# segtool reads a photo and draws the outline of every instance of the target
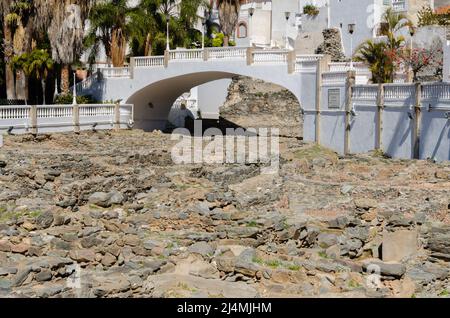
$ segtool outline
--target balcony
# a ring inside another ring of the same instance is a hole
[[[392,0],[392,6],[395,12],[406,12],[407,10],[407,1],[405,0]]]

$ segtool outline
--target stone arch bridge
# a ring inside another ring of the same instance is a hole
[[[280,85],[293,93],[299,101],[302,108],[314,109],[318,100],[321,76],[319,68],[325,58],[320,55],[296,55],[293,51],[274,49],[262,49],[235,47],[226,48],[182,49],[166,51],[164,56],[136,57],[132,58],[128,67],[118,68],[102,68],[93,76],[82,82],[77,84],[77,94],[91,95],[99,100],[108,101],[118,101],[134,105],[134,127],[146,130],[162,129],[166,123],[168,115],[172,106],[178,97],[192,88],[216,80],[230,78],[237,75],[247,76]],[[212,99],[215,92],[211,92]]]

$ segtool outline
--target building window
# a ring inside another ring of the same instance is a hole
[[[238,38],[246,38],[247,36],[247,26],[244,22],[240,22],[242,23],[239,23],[238,28]]]

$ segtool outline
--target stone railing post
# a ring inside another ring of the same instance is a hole
[[[253,47],[248,47],[246,53],[247,65],[252,65],[254,62],[254,58],[253,51],[254,51]]]
[[[288,74],[291,74],[295,72],[296,60],[296,52],[294,51],[289,51],[287,57]]]
[[[135,61],[135,57],[131,57],[130,60],[129,68],[130,74],[130,78],[133,79],[134,77],[134,71],[136,63]]]
[[[328,71],[329,67],[329,63],[331,62],[331,57],[328,55],[326,55],[321,58],[317,60],[316,81],[315,105],[316,112],[315,125],[315,142],[320,145],[320,114],[322,98],[322,91],[323,73]]]
[[[415,113],[414,120],[414,131],[413,129],[414,137],[414,142],[413,146],[414,152],[414,158],[419,160],[420,156],[420,148],[421,126],[421,103],[422,87],[421,83],[416,83],[415,86],[415,100],[414,109]]]
[[[203,61],[208,61],[209,57],[209,50],[206,48],[204,48],[203,51]]]
[[[169,63],[170,58],[170,54],[168,50],[165,50],[164,53],[164,67],[167,68]]]
[[[30,120],[30,128],[31,134],[36,135],[38,132],[37,113],[37,107],[36,105],[32,105],[31,107],[30,105],[30,114],[29,112]]]
[[[345,111],[345,128],[344,151],[345,156],[350,153],[350,136],[351,122],[350,124],[352,113],[352,100],[353,86],[355,85],[356,73],[353,69],[347,72],[346,88]]]
[[[377,103],[376,124],[376,134],[375,139],[376,137],[375,148],[379,151],[382,147],[382,143],[383,125],[383,121],[384,99],[384,84],[380,84],[378,85],[377,98]]]
[[[120,130],[120,104],[118,103],[116,103],[114,109],[114,129],[116,130]]]
[[[79,106],[78,104],[74,104],[72,110],[73,108],[73,119],[74,131],[75,133],[79,133],[80,131],[80,115]]]

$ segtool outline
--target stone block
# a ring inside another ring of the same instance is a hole
[[[383,232],[382,253],[382,260],[388,262],[392,261],[394,262],[398,262],[407,257],[413,256],[417,253],[418,245],[418,234],[416,230],[406,230],[402,229],[394,232]]]

